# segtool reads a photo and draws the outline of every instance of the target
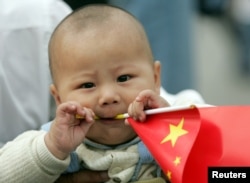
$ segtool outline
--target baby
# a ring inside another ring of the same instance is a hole
[[[149,162],[140,160],[147,158],[142,156],[141,149],[145,149],[131,126],[125,124],[124,120],[117,120],[113,119],[116,115],[128,112],[130,116],[139,121],[144,121],[146,117],[143,111],[147,109],[163,107],[169,106],[167,101],[160,97],[160,62],[154,60],[146,35],[142,26],[132,15],[120,9],[106,5],[89,5],[74,12],[65,19],[57,28],[52,36],[49,47],[50,66],[54,84],[51,87],[51,91],[58,106],[55,119],[51,125],[50,129],[45,138],[45,142],[50,152],[57,158],[62,160],[67,158],[72,151],[76,150],[74,154],[71,154],[71,164],[68,171],[77,171],[80,169],[103,170],[107,170],[112,182],[134,182],[140,180],[150,180],[155,181],[153,177],[160,176],[159,168],[151,157]],[[77,119],[75,115],[81,115],[85,119]],[[151,156],[147,152],[145,156]],[[97,115],[98,119],[94,120]]]

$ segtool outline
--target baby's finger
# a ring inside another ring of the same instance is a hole
[[[85,116],[85,120],[88,122],[93,122],[94,120],[94,116],[95,116],[93,111],[91,109],[85,108],[84,107]]]
[[[146,116],[143,110],[144,110],[144,106],[143,103],[135,101],[131,104],[130,105],[128,110],[129,116],[131,116],[134,120],[139,121],[145,121],[146,117]]]
[[[144,109],[149,109],[162,107],[169,106],[169,103],[164,99],[160,96],[151,90],[145,90],[143,91],[137,96],[136,101],[141,102],[144,104]]]
[[[75,113],[76,109],[77,111],[77,107],[71,103],[64,103],[60,105],[59,104],[59,108],[58,106],[57,112],[60,116],[64,116],[68,114],[72,114]]]

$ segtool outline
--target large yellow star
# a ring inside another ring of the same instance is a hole
[[[172,141],[171,142],[173,148],[174,146],[175,145],[177,140],[179,137],[188,133],[188,131],[183,129],[184,119],[183,117],[180,122],[177,126],[170,124],[170,133],[161,141],[161,145],[162,144],[168,141]]]

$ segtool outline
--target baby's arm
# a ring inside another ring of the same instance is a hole
[[[139,121],[145,121],[146,117],[144,110],[157,108],[166,107],[170,106],[168,102],[158,94],[151,90],[143,90],[129,106],[128,110],[129,116],[131,116],[134,120]]]
[[[87,132],[92,124],[94,123],[94,114],[92,110],[85,108],[81,107],[80,103],[72,102],[67,102],[59,105],[56,112],[56,117],[51,126],[50,130],[45,137],[45,141],[46,145],[51,153],[56,157],[61,160],[65,159],[69,156],[70,152],[74,151],[78,145],[80,145],[83,141]],[[86,119],[76,119],[75,116],[77,114],[82,116]]]

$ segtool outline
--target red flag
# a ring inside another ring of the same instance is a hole
[[[145,123],[139,123],[130,118],[128,119],[130,123],[154,157],[168,178],[174,183],[207,182],[208,178],[208,166],[250,166],[250,138],[250,106],[220,106],[218,107],[211,107],[193,108],[151,115],[148,115]]]

